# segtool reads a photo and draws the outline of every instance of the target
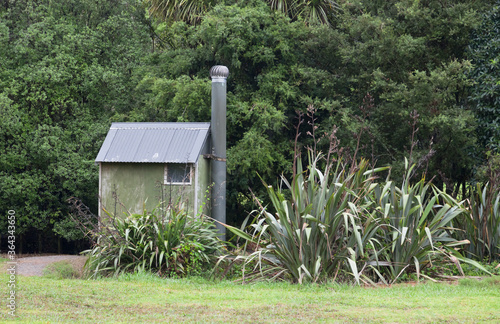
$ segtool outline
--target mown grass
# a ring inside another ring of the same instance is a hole
[[[83,280],[69,279],[54,279],[43,277],[19,277],[17,285],[17,321],[29,323],[40,322],[121,322],[125,323],[144,322],[255,323],[323,322],[426,323],[488,322],[500,323],[500,281],[491,279],[487,282],[465,281],[459,285],[426,283],[417,285],[400,284],[387,288],[367,288],[335,284],[317,285],[294,285],[287,283],[263,283],[244,285],[226,281],[216,283],[202,279],[161,279],[151,275],[126,275],[116,279]],[[0,319],[9,319],[7,308],[3,308]]]

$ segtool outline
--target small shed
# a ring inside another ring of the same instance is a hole
[[[161,201],[174,203],[180,199],[185,204],[184,208],[190,213],[197,214],[206,203],[209,196],[207,192],[211,184],[211,175],[210,160],[203,157],[211,154],[210,131],[210,123],[206,122],[194,123],[112,123],[109,131],[95,161],[99,166],[99,217],[103,212],[103,208],[112,213],[122,214],[126,209],[132,213],[142,213],[145,207],[147,211],[153,210]],[[210,210],[203,210],[203,214],[208,214]]]
[[[99,216],[101,220],[104,209],[117,215],[123,212],[140,213],[153,210],[161,202],[182,202],[186,211],[195,215],[200,211],[213,217],[222,238],[225,238],[226,206],[226,104],[228,68],[217,64],[210,69],[210,76],[212,80],[211,122],[181,123],[113,123],[108,133],[95,161],[99,166]]]

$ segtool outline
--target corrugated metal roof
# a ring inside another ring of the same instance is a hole
[[[208,137],[210,123],[113,123],[112,124],[95,161],[100,162],[174,163],[195,163]]]

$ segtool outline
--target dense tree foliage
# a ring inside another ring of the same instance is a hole
[[[470,47],[470,54],[474,67],[471,74],[474,81],[471,96],[474,102],[473,106],[477,116],[479,140],[482,145],[491,149],[495,152],[500,153],[500,2],[492,10],[486,14],[482,24],[473,35],[472,41]]]
[[[169,22],[178,21],[183,21],[192,24],[199,23],[213,6],[224,3],[224,1],[208,0],[144,0],[149,6],[149,12],[158,19]],[[298,0],[265,0],[271,9],[284,13],[294,19],[302,19],[309,24],[324,24],[329,25],[333,15],[339,8],[338,4],[331,0],[318,0],[314,1]]]
[[[407,155],[416,166],[414,176],[424,174],[436,184],[464,184],[470,179],[483,149],[477,145],[477,126],[490,125],[486,133],[479,132],[481,143],[498,132],[489,107],[497,92],[497,50],[491,43],[498,34],[493,32],[498,26],[497,13],[490,13],[481,28],[475,35],[471,46],[473,65],[467,60],[472,31],[482,24],[483,15],[493,6],[490,0],[426,1],[399,0],[379,1],[329,1],[309,2],[314,5],[331,4],[327,24],[310,23],[299,5],[302,1],[191,1],[204,6],[195,21],[172,16],[164,21],[148,19],[147,10],[152,1],[129,0],[121,1],[89,0],[3,1],[0,14],[0,210],[17,209],[19,230],[54,231],[69,238],[78,237],[68,228],[66,198],[78,196],[95,211],[97,207],[97,170],[93,162],[111,121],[208,121],[210,117],[210,82],[207,71],[215,64],[226,64],[231,72],[228,81],[228,219],[236,224],[254,208],[249,187],[259,197],[266,197],[260,178],[272,184],[280,173],[291,174],[295,148],[294,139],[299,132],[297,147],[303,154],[306,146],[316,146],[317,150],[328,152],[332,129],[346,154],[356,152],[378,165],[391,165],[396,177],[403,173],[403,157]],[[296,131],[298,113],[303,115],[304,121]],[[471,102],[469,89],[472,84],[474,88]]]
[[[44,231],[49,235],[52,230],[70,240],[81,236],[68,221],[67,199],[72,196],[81,197],[95,212],[97,208],[97,168],[93,162],[107,131],[110,116],[118,112],[129,111],[134,104],[133,92],[135,85],[133,72],[150,45],[142,7],[135,1],[76,0],[66,1],[8,1],[1,12],[0,107],[0,210],[16,209],[18,233],[34,230]]]

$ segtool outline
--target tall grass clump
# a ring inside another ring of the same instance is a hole
[[[456,226],[462,230],[457,233],[457,237],[469,240],[470,244],[466,250],[466,255],[473,258],[489,263],[500,261],[500,154],[493,154],[488,151],[486,164],[478,168],[477,177],[479,182],[471,187],[465,201],[466,213],[457,219]]]
[[[488,262],[491,262],[500,260],[500,191],[489,183],[482,185],[479,182],[471,191],[469,198],[465,202],[466,213],[458,219],[457,225],[462,231],[458,232],[456,236],[466,239],[470,242],[465,251],[468,257]]]
[[[430,183],[426,183],[423,178],[418,181],[410,182],[411,168],[405,160],[406,170],[405,176],[400,186],[389,180],[382,184],[378,184],[374,190],[372,215],[379,225],[379,229],[374,237],[368,242],[370,247],[367,261],[364,266],[368,273],[372,271],[372,277],[377,278],[384,282],[394,282],[402,275],[406,273],[414,273],[419,277],[423,268],[430,266],[440,260],[448,260],[453,263],[461,270],[459,261],[464,261],[479,266],[476,262],[465,258],[457,252],[456,247],[468,244],[467,240],[457,240],[452,236],[456,230],[450,226],[456,217],[465,213],[462,203],[437,188]]]
[[[80,272],[76,269],[74,267],[70,262],[66,261],[58,261],[60,262],[55,262],[48,265],[43,270],[43,276],[46,277],[56,279],[69,279],[78,278],[81,276]]]
[[[263,278],[283,278],[298,282],[323,280],[337,275],[342,268],[358,277],[356,261],[364,255],[366,242],[374,237],[379,226],[376,221],[371,221],[368,210],[373,201],[369,198],[376,184],[374,174],[377,170],[371,170],[366,160],[362,160],[356,167],[347,172],[344,164],[338,162],[335,167],[326,163],[326,168],[321,171],[319,167],[321,154],[310,161],[308,168],[304,172],[301,160],[297,161],[297,171],[291,182],[282,177],[285,187],[276,189],[266,184],[271,206],[262,207],[253,223],[248,234],[233,227],[227,226],[229,230],[245,239],[257,248],[252,254],[236,257],[248,265],[255,265],[247,275],[250,279]]]
[[[104,221],[99,232],[95,234],[97,238],[95,245],[92,249],[85,251],[89,257],[85,267],[87,276],[91,277],[117,275],[127,272],[151,271],[163,276],[175,276],[200,275],[210,270],[223,245],[218,236],[220,235],[211,222],[205,217],[194,217],[186,213],[182,208],[169,205],[161,214],[158,208],[149,213],[145,211],[141,214],[132,214],[126,217],[116,217],[107,213],[110,218]]]
[[[252,253],[246,253],[233,257],[233,261],[240,261],[250,269],[244,272],[244,279],[283,279],[295,282],[336,280],[339,276],[352,278],[358,283],[392,283],[407,275],[426,276],[421,270],[446,261],[452,263],[461,271],[460,262],[466,262],[485,271],[480,264],[461,255],[456,248],[470,243],[466,240],[456,240],[452,234],[457,230],[452,227],[452,221],[458,216],[466,212],[463,204],[424,180],[410,182],[411,169],[406,161],[406,174],[400,186],[389,179],[379,183],[374,175],[387,168],[371,169],[366,159],[348,168],[338,160],[336,166],[327,166],[322,172],[318,167],[321,155],[311,160],[307,169],[303,171],[302,162],[298,160],[296,173],[290,182],[282,176],[283,187],[275,188],[266,184],[271,205],[262,206],[247,230],[226,226],[229,230],[245,240],[253,249]],[[221,262],[229,257],[221,257]]]

